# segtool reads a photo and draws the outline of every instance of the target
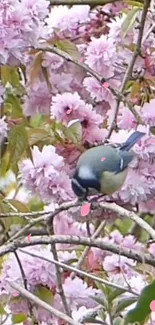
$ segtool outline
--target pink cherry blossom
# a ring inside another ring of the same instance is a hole
[[[86,308],[92,308],[96,306],[96,303],[91,297],[98,293],[98,290],[92,288],[87,286],[86,282],[83,282],[80,278],[76,277],[72,280],[69,276],[65,281],[63,285],[64,292],[67,299],[67,301],[69,305],[72,310],[76,309],[84,305],[85,305]],[[59,301],[59,297],[57,296],[56,295],[54,305],[57,307],[60,302]]]
[[[151,126],[154,126],[155,124],[155,110],[154,112],[155,99],[153,99],[149,101],[151,102],[149,103],[145,103],[143,106],[142,111],[142,115],[146,123],[147,123]]]
[[[150,244],[149,249],[148,248],[149,253],[152,253],[150,254],[155,255],[155,243],[151,243],[153,244]]]
[[[126,107],[122,105],[120,108],[118,120],[118,124],[119,128],[123,129],[127,129],[128,130],[133,129],[137,127],[137,122],[134,116],[130,110]]]
[[[151,195],[153,192],[155,195],[155,188],[151,187],[145,176],[140,175],[139,172],[131,168],[129,168],[127,177],[124,184],[121,189],[121,190],[112,196],[117,197],[118,197],[124,202],[129,202],[134,205],[138,202],[143,201],[147,201],[148,196],[152,196]]]
[[[89,21],[89,13],[90,7],[86,5],[86,6],[80,5],[82,6],[76,6],[76,5],[69,8],[66,6],[56,6],[52,7],[51,11],[48,16],[49,17],[45,20],[48,26],[49,35],[50,33],[52,34],[54,30],[54,28],[57,28],[67,36],[72,36],[76,34],[77,29],[80,24]]]
[[[43,114],[48,115],[50,110],[51,96],[47,83],[43,82],[39,82],[39,79],[35,84],[28,87],[27,91],[27,95],[24,97],[23,112],[26,116],[33,116],[37,114]]]
[[[91,77],[88,77],[84,79],[83,84],[86,88],[88,92],[90,92],[91,97],[97,101],[98,102],[102,102],[104,100],[110,104],[110,106],[114,105],[115,104],[115,100],[113,95],[109,89],[103,85],[99,83],[96,79]]]
[[[129,277],[131,276],[133,272],[132,273],[132,268],[135,264],[135,262],[130,259],[127,258],[123,256],[114,255],[114,254],[111,256],[106,256],[103,262],[103,267],[106,272],[110,274],[118,274],[123,272],[125,274]]]
[[[81,113],[85,106],[85,102],[82,100],[78,94],[79,93],[70,94],[72,93],[64,93],[61,95],[62,94],[57,94],[54,98],[53,96],[51,107],[51,115],[55,117],[57,120],[66,124],[68,124],[69,121],[72,120],[76,119],[81,116]]]
[[[42,199],[46,202],[50,202],[52,198],[56,197],[60,199],[61,198],[65,199],[73,197],[73,192],[72,192],[70,180],[66,173],[65,173],[63,169],[64,165],[62,157],[55,153],[55,147],[50,145],[48,146],[44,146],[42,152],[39,151],[38,147],[34,146],[32,152],[33,162],[29,159],[23,160],[20,166],[20,170],[23,183],[26,188],[40,195]]]
[[[113,39],[109,38],[105,35],[102,35],[100,38],[96,39],[92,36],[92,40],[87,49],[86,56],[86,63],[92,68],[101,74],[106,75],[106,77],[107,77],[111,76],[112,70],[112,66],[116,59],[116,48]]]
[[[0,6],[0,43],[1,47],[0,62],[3,64],[11,64],[15,65],[21,62],[23,63],[23,57],[28,47],[37,44],[39,38],[42,34],[44,23],[43,21],[48,12],[48,8],[49,2],[45,0],[40,0],[39,2],[36,0],[25,0],[19,1],[15,0],[2,0]]]

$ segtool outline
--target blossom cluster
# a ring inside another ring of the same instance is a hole
[[[55,151],[55,146],[43,146],[42,152],[40,152],[37,146],[34,146],[32,152],[32,161],[29,159],[23,160],[20,167],[23,185],[31,191],[39,194],[42,199],[44,203],[50,203],[51,199],[60,201],[69,199],[73,197],[73,194],[71,188],[70,180],[67,174],[65,173],[64,168],[63,157],[59,156]]]
[[[27,281],[27,288],[33,293],[37,293],[37,289],[42,288],[46,288],[49,292],[51,301],[48,302],[59,310],[64,311],[61,297],[58,293],[58,287],[55,266],[52,262],[53,258],[53,255],[50,250],[50,246],[43,247],[38,245],[33,248],[25,248],[22,252],[18,252],[18,256],[20,259]],[[137,263],[131,259],[113,254],[109,253],[103,253],[103,251],[95,248],[91,248],[88,258],[88,266],[90,268],[102,271],[107,274],[109,280],[116,284],[124,286],[124,288],[128,287],[135,292],[140,293],[143,288],[147,285],[147,281],[136,269]],[[97,303],[94,297],[102,297],[102,293],[99,289],[95,289],[77,276],[73,278],[71,277],[71,273],[69,270],[68,273],[63,272],[63,287],[67,302],[71,309],[73,318],[78,319],[97,306]],[[11,254],[7,260],[3,264],[0,281],[0,292],[1,302],[6,301],[9,297],[9,302],[8,306],[13,314],[24,313],[30,316],[30,311],[28,301],[19,295],[17,291],[13,289],[11,285],[15,282],[22,285],[23,279],[19,265],[15,255]],[[135,240],[134,236],[131,235],[123,236],[119,231],[115,230],[109,236],[103,237],[103,241],[122,246],[142,253],[144,249],[144,245]],[[37,318],[40,325],[43,321],[50,325],[54,320],[58,325],[59,323],[57,319],[49,313],[40,307],[34,306],[34,314]],[[59,260],[64,263],[77,259],[77,255],[75,251],[62,253],[61,250],[58,254]],[[148,251],[154,256],[155,252],[155,245],[151,244]],[[124,297],[133,296],[127,292]],[[124,315],[124,310],[121,314]],[[31,254],[37,256],[31,256]]]
[[[12,184],[19,180],[23,186],[6,193],[8,199],[20,209],[34,208],[38,202],[37,211],[41,205],[44,210],[53,210],[62,202],[71,200],[75,197],[71,187],[71,179],[82,146],[90,147],[104,142],[115,116],[119,99],[114,94],[119,94],[127,69],[132,59],[137,40],[142,12],[140,3],[138,8],[122,1],[92,8],[88,5],[54,6],[47,0],[0,0],[0,64],[3,68],[0,75],[0,147],[12,128],[21,123],[27,134],[28,150],[20,153],[19,161],[11,166],[11,157],[6,154],[2,171],[10,165],[15,173]],[[133,148],[135,156],[129,166],[127,178],[121,190],[106,198],[131,208],[136,207],[140,213],[155,213],[155,140],[154,136],[155,116],[154,82],[155,72],[154,65],[155,59],[154,12],[151,7],[146,17],[141,47],[141,56],[138,56],[125,89],[125,100],[120,103],[117,118],[117,127],[110,136],[110,142],[123,143],[135,129],[147,133]],[[132,296],[131,291],[139,293],[148,283],[148,277],[138,271],[138,262],[121,255],[121,248],[131,249],[142,255],[146,247],[132,235],[122,235],[114,224],[114,231],[98,238],[107,243],[120,247],[120,256],[100,249],[91,247],[84,262],[84,266],[88,272],[98,273],[113,283],[132,290],[125,293],[123,297]],[[59,292],[55,266],[52,262],[53,256],[50,247],[37,246],[17,252],[26,277],[27,289],[36,294],[40,288],[48,290],[51,306],[64,313],[64,307]],[[94,282],[76,275],[72,277],[71,272],[62,270],[61,275],[64,294],[74,320],[79,321],[88,313],[98,307],[97,298],[102,298],[102,293]],[[27,300],[14,291],[11,285],[15,282],[24,287],[23,277],[17,256],[11,254],[3,262],[0,278],[0,301],[7,305],[12,314],[24,313],[30,317],[30,306]],[[79,207],[56,215],[53,221],[54,234],[88,237],[88,228],[84,218],[80,216]],[[80,254],[69,244],[56,244],[59,260],[65,263],[76,265]],[[59,320],[40,307],[33,305],[33,312],[39,325],[65,325]],[[77,143],[72,143],[70,139],[66,139],[63,133],[76,118],[81,122],[82,132],[81,140]],[[98,217],[110,222],[116,218],[116,214],[98,210],[92,211],[89,229],[92,235],[95,230],[94,220]],[[145,125],[140,125],[130,108],[129,101]],[[11,226],[6,232],[10,234],[19,226],[11,220]],[[51,46],[51,51],[39,51],[42,44]],[[45,130],[45,125],[49,131],[47,141],[40,136]],[[37,254],[48,259],[47,261],[26,254],[26,252]],[[151,244],[147,251],[155,256],[155,244]],[[64,51],[64,55],[57,55],[57,48]],[[108,313],[104,323],[110,324]],[[19,156],[17,144],[14,157]],[[121,311],[121,317],[131,307]],[[131,17],[132,12],[132,24],[127,23]],[[15,84],[17,74],[20,80]],[[35,205],[31,199],[35,195]],[[7,188],[7,180],[4,187]],[[29,325],[28,321],[23,325]]]
[[[48,69],[48,79],[52,86],[50,90],[43,76],[38,77],[33,86],[26,84],[27,93],[24,98],[23,109],[23,113],[27,116],[34,116],[39,113],[44,115],[51,116],[51,119],[66,126],[71,120],[78,119],[81,121],[82,129],[82,143],[87,142],[92,145],[95,143],[102,143],[107,135],[107,126],[110,126],[114,115],[116,103],[116,99],[108,86],[104,83],[101,84],[95,77],[88,76],[84,70],[56,55],[58,54],[43,52],[42,67]],[[122,27],[128,14],[122,11],[118,18],[117,13],[124,9],[123,5],[114,9],[113,5],[106,5],[103,13],[102,8],[98,10],[94,9],[91,11],[89,6],[73,6],[69,9],[67,6],[53,7],[48,15],[45,6],[43,12],[47,14],[46,19],[46,39],[55,37],[55,29],[57,29],[58,37],[61,37],[62,42],[66,37],[74,40],[78,39],[77,48],[81,56],[83,62],[100,75],[108,79],[108,85],[115,89],[119,89],[124,73],[124,67],[132,57],[132,51],[127,47],[131,43],[136,44],[137,32],[137,25],[136,20],[132,29],[127,32],[125,37],[123,37]],[[141,210],[147,211],[149,206],[148,199],[151,203],[155,193],[154,180],[154,166],[153,162],[155,150],[154,137],[147,128],[154,126],[154,98],[148,103],[140,104],[140,97],[135,108],[142,118],[147,127],[139,127],[135,117],[128,108],[121,103],[118,118],[118,123],[119,131],[111,135],[111,141],[116,141],[116,137],[121,142],[132,132],[136,129],[146,132],[146,136],[137,144],[134,147],[136,157],[129,170],[127,179],[121,191],[113,195],[113,199],[134,205],[139,204]],[[149,63],[153,62],[153,53],[148,53],[148,45],[149,39],[153,47],[154,42],[151,33],[146,38],[151,22],[151,11],[147,18],[146,27],[144,31],[144,41],[142,45],[144,52],[147,53],[147,67],[145,59],[140,58],[136,61],[134,73],[138,73],[149,78],[152,74]],[[75,165],[71,163],[72,159],[70,158],[75,156],[74,163],[79,154],[76,147],[63,149],[63,146],[57,145],[57,152],[62,154],[66,165],[69,166],[68,170],[68,175],[72,174],[69,170],[73,170]],[[51,182],[50,177],[46,175],[47,179],[44,183],[48,183],[45,190],[40,179],[35,189],[42,198],[51,196],[49,189]],[[99,29],[101,22],[105,25],[107,17],[112,11],[116,18],[111,18],[107,25],[108,29],[106,33],[100,34],[96,37],[92,32]],[[26,181],[28,171],[30,167],[27,160],[22,164],[25,164],[23,180],[25,179],[24,183],[30,188],[32,183]],[[32,62],[26,66],[29,81],[29,73]],[[92,37],[86,39],[90,29]]]
[[[45,0],[40,0],[39,2],[35,0],[24,0],[20,1],[16,0],[2,0],[0,4],[0,42],[1,46],[0,63],[5,64],[17,65],[23,63],[23,59],[26,51],[28,51],[29,47],[33,46],[38,43],[39,38],[43,37],[44,31],[44,20],[48,12],[48,8],[49,2]]]

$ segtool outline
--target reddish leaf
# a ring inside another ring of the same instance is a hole
[[[30,243],[31,234],[30,233],[27,237],[27,242]]]
[[[91,204],[89,203],[86,204],[81,207],[81,216],[83,216],[83,217],[88,215],[90,211],[90,208]]]
[[[42,53],[41,51],[37,53],[34,59],[33,65],[32,65],[30,73],[30,81],[31,85],[33,84],[36,79],[37,77],[38,79],[39,74],[42,70]]]

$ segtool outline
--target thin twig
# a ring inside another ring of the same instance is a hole
[[[64,308],[65,311],[68,316],[71,317],[71,312],[69,307],[67,303],[66,297],[64,291],[62,283],[61,274],[61,270],[59,266],[59,264],[55,264],[57,277],[58,290],[58,294],[60,295]],[[50,245],[52,246],[52,251],[54,259],[59,263],[58,255],[57,252],[55,244]]]
[[[76,269],[80,269],[90,249],[89,247],[86,247],[82,254],[81,255],[77,264],[76,265]],[[94,239],[97,237],[99,237],[100,234],[106,223],[106,221],[103,221],[99,226],[92,236],[91,238]],[[74,273],[72,273],[71,276],[72,279],[74,277]]]
[[[120,0],[50,0],[50,4],[53,5],[83,5],[98,6],[105,5],[111,3],[120,2]],[[143,0],[135,0],[139,3],[143,3]],[[134,0],[132,1],[135,2]]]
[[[67,270],[72,271],[75,273],[91,279],[95,281],[97,281],[113,288],[121,290],[132,293],[134,295],[138,296],[137,292],[133,292],[135,291],[128,289],[130,288],[125,288],[112,282],[107,281],[101,278],[94,275],[81,270],[77,269],[77,267],[74,267],[61,262],[59,262],[56,260],[55,259],[51,260],[42,256],[40,256],[37,254],[32,253],[24,250],[23,249],[19,249],[19,251],[23,253],[34,257],[39,258],[50,263],[52,263],[56,265],[58,265],[62,268]]]
[[[103,202],[105,203],[99,203],[99,204],[101,208],[109,210],[114,212],[118,214],[119,216],[133,220],[135,222],[149,234],[150,234],[151,237],[155,239],[155,231],[146,221],[141,218],[135,213],[131,211],[129,211],[118,205],[114,203],[110,203]]]
[[[60,296],[62,301],[63,307],[64,305],[64,310],[69,317],[71,317],[71,311],[67,303],[66,297],[64,291],[62,283],[61,273],[61,269],[58,264],[55,264],[57,279],[58,293]],[[50,235],[54,235],[54,228],[53,224],[54,218],[50,216],[47,219],[47,230],[49,234]],[[51,245],[51,250],[53,254],[54,259],[58,262],[59,262],[58,256],[56,248],[56,244],[54,243],[52,244]]]
[[[155,230],[146,222],[142,219],[135,213],[124,208],[114,203],[103,202],[99,202],[97,203],[93,203],[92,206],[96,208],[100,207],[104,209],[110,210],[118,214],[122,217],[128,218],[134,221],[150,235],[152,239],[155,239]],[[80,202],[76,200],[61,204],[54,212],[48,212],[48,214],[43,215],[39,217],[34,220],[30,218],[29,224],[27,225],[13,236],[8,242],[12,241],[24,234],[29,229],[33,226],[42,221],[46,222],[48,217],[52,218],[56,215],[62,211],[64,211],[70,209],[70,208],[80,206],[84,204],[84,202]]]
[[[40,238],[31,238],[29,243],[26,239],[21,240],[17,240],[8,244],[4,245],[0,247],[0,256],[4,256],[6,254],[10,252],[14,252],[16,249],[20,248],[46,244],[49,245],[54,243],[57,244],[64,244],[81,245],[100,248],[101,250],[108,251],[112,253],[120,255],[120,254],[141,263],[147,263],[147,264],[155,266],[155,259],[149,254],[143,254],[134,250],[123,247],[119,247],[121,246],[109,243],[105,243],[102,239],[93,239],[84,237],[72,236],[55,235],[51,236],[44,236]]]
[[[22,277],[23,283],[26,290],[28,290],[27,285],[27,280],[23,267],[19,257],[17,253],[17,251],[15,251],[14,254],[16,258],[18,265],[19,266]]]
[[[141,46],[144,29],[146,19],[148,10],[150,5],[150,0],[144,0],[144,6],[142,12],[141,20],[139,26],[139,31],[137,39],[136,48],[133,53],[133,55],[130,62],[127,70],[123,79],[122,84],[120,91],[123,94],[126,87],[127,83],[130,79],[132,76],[133,69],[137,58],[140,54],[141,50]],[[108,139],[111,135],[114,129],[117,124],[117,117],[121,100],[118,97],[116,105],[113,119],[109,129],[108,134],[106,139]],[[130,105],[129,109],[132,111]],[[134,110],[134,114],[135,116],[135,112]]]
[[[22,278],[25,289],[28,290],[27,284],[27,280],[24,269],[23,268],[22,264],[18,255],[17,251],[14,251],[14,254],[16,258],[18,265],[19,266]],[[33,307],[30,301],[28,301],[29,311],[32,319],[34,317],[33,314]]]
[[[48,218],[52,218],[51,219],[56,215],[62,211],[64,211],[70,209],[71,207],[75,207],[80,205],[80,204],[77,199],[73,201],[61,204],[54,212],[52,211],[43,211],[32,213],[33,216],[39,215],[40,216],[35,219],[30,219],[28,224],[17,232],[16,234],[12,236],[8,242],[10,242],[18,238],[23,235],[32,227],[41,222],[45,222]],[[7,214],[6,215],[13,216],[15,215],[20,216],[29,216],[32,214],[30,213],[20,213],[16,214],[12,213],[5,213]],[[4,216],[5,214],[1,214],[0,213],[0,219],[2,215]]]
[[[79,322],[75,321],[74,320],[63,313],[54,308],[50,305],[40,299],[36,296],[31,293],[19,285],[15,283],[9,282],[10,286],[19,292],[21,295],[29,300],[30,300],[35,304],[43,308],[49,312],[52,315],[61,319],[69,324],[74,325],[82,325]]]
[[[87,65],[83,63],[78,61],[74,56],[74,58],[72,57],[67,53],[51,45],[46,42],[42,43],[40,43],[36,50],[46,52],[50,52],[56,54],[61,57],[67,61],[72,63],[76,65],[81,68],[88,73],[93,77],[100,83],[103,85],[104,83],[108,81],[109,80],[105,78],[92,69]],[[122,95],[124,94],[120,92],[113,88],[109,85],[108,88],[111,92],[117,99],[117,100],[122,101],[122,102],[127,104],[129,108],[135,117],[138,123],[140,124],[144,124],[144,123],[141,118],[141,117],[135,109],[133,104],[132,102],[127,100],[126,96]]]

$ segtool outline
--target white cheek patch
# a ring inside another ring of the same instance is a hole
[[[81,192],[85,193],[86,191],[79,183],[76,179],[73,179],[72,182],[75,186],[81,190]]]
[[[94,178],[94,175],[91,169],[90,169],[86,166],[81,166],[78,171],[78,174],[79,178],[84,179],[90,179]]]
[[[121,157],[120,165],[120,169],[123,169],[124,162],[122,158]]]

